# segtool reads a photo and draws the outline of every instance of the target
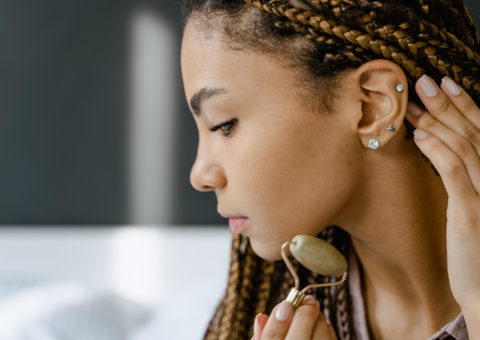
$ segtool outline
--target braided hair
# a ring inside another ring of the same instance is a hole
[[[293,279],[285,264],[281,261],[274,262],[261,259],[253,251],[248,241],[241,247],[241,236],[232,234],[233,238],[231,253],[231,263],[229,277],[225,296],[220,303],[211,321],[205,334],[204,340],[243,340],[250,339],[253,333],[253,325],[255,316],[259,313],[270,313],[274,306],[284,300],[294,284]],[[327,319],[335,328],[339,339],[349,340],[353,338],[351,303],[348,292],[348,286],[343,284],[335,287],[327,287],[310,291],[309,294],[314,294],[321,304],[321,309]],[[336,246],[344,256],[348,256],[348,234],[339,228],[335,227],[330,227],[321,232],[319,237]],[[292,264],[303,283],[329,282],[332,278],[322,276],[310,271],[300,265],[293,257]]]
[[[387,59],[398,65],[404,70],[409,86],[409,99],[420,103],[413,85],[426,72],[438,84],[444,76],[448,76],[465,89],[475,102],[480,106],[480,55],[477,50],[480,42],[476,27],[462,0],[196,0],[183,0],[182,10],[185,24],[191,18],[195,18],[196,29],[209,34],[220,32],[219,38],[229,47],[235,50],[250,50],[270,54],[294,71],[300,88],[306,89],[307,102],[313,105],[313,109],[323,108],[327,113],[333,112],[335,97],[332,92],[340,86],[339,78],[341,74],[374,59]],[[254,253],[247,240],[238,235],[233,235],[230,270],[226,293],[212,319],[205,334],[205,340],[232,340],[249,339],[252,335],[254,318],[257,313],[270,313],[274,306],[285,298],[293,284],[293,280],[282,260],[276,263],[263,260]],[[354,339],[352,310],[347,283],[338,286],[316,289],[313,293],[320,302],[322,311],[327,319],[334,327],[339,340]],[[340,228],[332,226],[322,231],[318,236],[335,246],[348,258],[350,236]],[[292,260],[303,283],[327,282],[331,279],[309,271]],[[407,139],[412,137],[412,126],[406,121]]]

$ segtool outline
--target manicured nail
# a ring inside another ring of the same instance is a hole
[[[414,132],[414,135],[416,139],[421,140],[425,139],[428,135],[428,133],[426,131],[418,129],[417,128]]]
[[[461,90],[459,86],[452,79],[447,76],[446,76],[442,79],[442,83],[446,86],[445,87],[450,94],[455,95],[455,96],[460,94]]]
[[[428,76],[427,75],[423,75],[418,81],[418,83],[420,87],[426,96],[431,97],[433,97],[437,95],[438,91],[438,87],[432,79]]]
[[[413,115],[418,117],[419,116],[424,112],[418,105],[412,102],[408,102],[407,106],[407,110]]]
[[[258,313],[255,318],[254,325],[254,331],[253,329],[254,334],[256,334],[258,330],[258,320],[259,316],[263,313]]]
[[[307,295],[304,299],[303,304],[310,305],[314,305],[316,304],[316,300],[314,296],[312,295]]]
[[[289,302],[285,301],[283,301],[279,306],[276,311],[275,316],[277,320],[283,322],[289,319],[291,314],[293,313],[293,309],[291,304]]]

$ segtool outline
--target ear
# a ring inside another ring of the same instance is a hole
[[[396,135],[403,124],[408,102],[408,82],[404,72],[399,66],[392,62],[380,59],[371,61],[364,64],[355,71],[354,78],[358,82],[362,104],[362,117],[358,124],[358,133],[363,145],[370,149],[369,142],[373,139],[377,140],[380,148],[386,145]],[[394,131],[390,128],[390,124],[394,126]]]

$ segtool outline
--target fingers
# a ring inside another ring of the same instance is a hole
[[[287,337],[284,339],[289,340],[306,339],[310,340],[312,336],[312,332],[316,323],[318,317],[320,313],[319,310],[320,305],[318,301],[311,295],[307,295],[302,305],[296,309],[295,314],[290,327],[288,331]]]
[[[472,185],[468,174],[460,157],[447,147],[444,142],[433,134],[429,134],[422,130],[418,129],[415,132],[415,142],[420,149],[431,161],[441,176],[449,197],[450,198],[462,203],[467,204],[470,200],[471,197],[476,197],[476,192]]]
[[[479,127],[480,121],[480,110],[467,93],[458,86],[454,81],[447,77],[442,80],[442,91],[428,76],[424,76],[416,83],[416,89],[427,111],[413,103],[409,103],[406,118],[418,129],[415,133],[415,142],[420,149],[432,162],[440,174],[450,197],[464,201],[480,192],[480,131]]]
[[[332,340],[336,340],[337,338],[334,331],[333,327],[329,324],[327,323],[325,318],[323,314],[319,312],[314,328],[314,332],[312,336],[312,340],[322,340],[327,339]]]
[[[261,334],[261,340],[282,340],[286,337],[291,321],[293,317],[293,310],[292,306],[289,302],[283,301],[274,308]]]
[[[442,80],[441,88],[446,95],[457,109],[470,121],[478,127],[480,127],[480,110],[470,96],[459,86],[450,78],[446,76]]]
[[[337,340],[337,338],[334,330],[332,325],[330,324],[328,324],[328,332],[331,340]]]
[[[260,313],[256,316],[254,324],[254,334],[251,340],[260,340],[261,335],[266,324],[269,318],[268,315]]]
[[[480,154],[480,110],[468,94],[457,85],[452,79],[445,77],[442,81],[442,91],[429,76],[424,75],[418,81],[416,85],[417,92],[426,108],[438,121],[447,126],[453,131],[461,135],[471,143],[477,154]],[[415,115],[415,112],[410,112]]]
[[[328,325],[322,313],[319,312],[320,303],[312,296],[308,294],[302,305],[293,312],[291,304],[285,301],[276,306],[269,317],[263,314],[259,314],[255,321],[253,340],[337,340],[332,327]]]
[[[442,124],[429,113],[425,112],[417,117],[407,112],[407,118],[417,129],[425,131],[428,135],[419,131],[415,133],[415,141],[417,145],[421,150],[432,162],[442,176],[446,186],[449,179],[444,176],[455,176],[450,179],[456,181],[462,180],[464,184],[472,190],[476,191],[475,188],[480,188],[480,160],[475,150],[472,145],[467,139],[451,130]],[[451,184],[460,190],[460,183],[456,182]],[[413,104],[409,104],[409,110]]]

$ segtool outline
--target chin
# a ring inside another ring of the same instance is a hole
[[[281,252],[281,247],[282,245],[277,246],[277,245],[270,244],[266,245],[266,244],[260,242],[256,242],[254,239],[250,239],[250,243],[254,252],[261,258],[268,261],[277,261],[282,259]]]

